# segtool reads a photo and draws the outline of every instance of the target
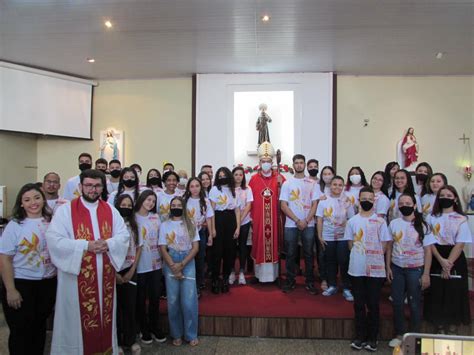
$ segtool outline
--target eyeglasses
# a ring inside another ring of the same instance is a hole
[[[89,190],[99,190],[103,189],[103,185],[101,184],[85,184],[82,186]]]
[[[48,180],[44,181],[45,184],[54,185],[58,185],[59,183],[59,181],[55,181]]]

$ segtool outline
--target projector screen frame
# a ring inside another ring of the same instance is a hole
[[[89,85],[91,85],[90,119],[89,134],[89,138],[81,137],[75,137],[63,135],[45,134],[30,132],[4,129],[0,128],[0,132],[15,134],[19,134],[38,137],[57,138],[85,141],[93,141],[93,115],[94,93],[95,87],[99,85],[97,81],[92,80],[88,78],[79,77],[72,74],[46,68],[15,62],[8,61],[0,58],[0,67],[17,70],[20,70],[26,72],[50,77],[74,82]]]

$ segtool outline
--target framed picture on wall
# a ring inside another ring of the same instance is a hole
[[[107,128],[107,129],[100,131],[100,140],[99,153],[100,157],[105,159],[108,161],[115,159],[120,160],[124,165],[124,133],[122,130],[118,130],[114,128]]]

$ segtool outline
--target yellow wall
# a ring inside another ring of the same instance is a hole
[[[77,157],[81,152],[90,152],[95,160],[99,155],[99,132],[109,127],[124,130],[125,160],[125,166],[137,162],[142,166],[145,175],[148,169],[155,167],[161,170],[163,161],[172,161],[177,169],[191,170],[191,129],[192,107],[192,82],[190,77],[181,79],[110,81],[101,82],[94,90],[93,113],[93,141],[70,140],[53,138],[39,138],[38,143],[38,176],[42,177],[47,171],[56,171],[61,175],[63,184],[70,177],[78,174]]]
[[[0,185],[7,185],[7,195],[6,215],[10,215],[19,189],[25,184],[31,182],[36,182],[37,170],[37,138],[32,135],[27,135],[12,133],[0,132]]]
[[[460,170],[465,147],[458,139],[464,133],[472,139],[470,144],[474,146],[474,77],[406,77],[384,76],[338,76],[337,94],[338,124],[337,168],[339,174],[346,175],[350,165],[361,165],[369,176],[376,170],[383,168],[386,162],[396,159],[396,144],[408,126],[413,126],[420,145],[420,159],[430,162],[436,171],[444,171],[452,184],[459,188],[465,184]],[[91,152],[94,158],[98,158],[99,142],[99,131],[111,126],[125,131],[125,165],[138,161],[145,171],[152,167],[160,167],[164,160],[173,161],[177,167],[191,171],[191,133],[192,87],[191,78],[175,79],[112,81],[103,82],[95,89],[93,111],[93,141],[86,141],[26,136],[15,134],[0,133],[0,184],[7,184],[9,193],[9,212],[19,187],[27,181],[41,180],[47,171],[57,171],[64,180],[77,173],[77,155],[83,151]],[[367,128],[362,127],[364,118],[371,119]],[[38,165],[38,170],[24,167]]]
[[[474,139],[474,80],[474,76],[456,77],[402,77],[338,76],[337,87],[337,109],[338,113],[337,132],[337,171],[345,177],[349,168],[354,165],[360,165],[369,176],[376,170],[383,169],[386,162],[396,160],[396,145],[408,127],[414,127],[416,136],[420,146],[419,161],[428,161],[435,171],[447,174],[449,182],[459,189],[465,184],[461,170],[465,147],[459,139],[464,133],[471,138],[471,146]],[[368,127],[363,127],[363,119],[370,119]]]

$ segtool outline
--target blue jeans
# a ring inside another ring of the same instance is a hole
[[[206,252],[208,237],[208,233],[207,228],[202,228],[199,232],[200,241],[199,242],[199,251],[195,257],[196,273],[196,284],[198,288],[205,283],[205,260]]]
[[[411,268],[402,268],[392,263],[391,266],[393,277],[391,292],[394,317],[394,324],[396,335],[403,335],[405,332],[405,325],[404,306],[405,292],[408,296],[408,300],[410,311],[410,332],[419,332],[421,321],[421,301],[422,293],[420,281],[423,271],[423,267]]]
[[[285,227],[284,240],[286,255],[286,268],[287,280],[294,283],[296,275],[296,254],[298,243],[298,235],[300,235],[302,243],[305,262],[305,281],[307,284],[314,283],[313,260],[314,234],[315,230],[314,227],[308,227],[301,231],[295,227]]]
[[[345,289],[350,289],[350,279],[348,273],[349,260],[350,252],[348,245],[348,241],[338,240],[340,241],[327,241],[325,248],[325,257],[327,268],[327,281],[329,286],[337,287],[337,274],[338,268],[340,274],[344,290]]]
[[[193,258],[184,268],[183,274],[186,278],[182,280],[177,280],[174,276],[169,266],[164,263],[164,270],[167,288],[168,316],[170,329],[170,333],[173,339],[179,339],[183,337],[187,341],[197,339],[198,323],[198,307],[197,292],[195,278],[195,263]],[[171,249],[168,252],[174,262],[179,263],[187,256],[189,252],[178,252]]]

